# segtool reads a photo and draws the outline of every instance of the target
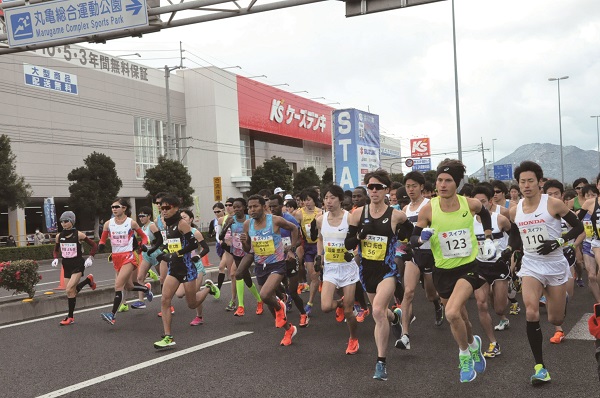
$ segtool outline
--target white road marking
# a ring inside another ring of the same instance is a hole
[[[204,343],[154,359],[147,361],[122,369],[82,382],[36,397],[38,398],[48,398],[57,397],[112,379],[164,362],[210,347],[254,333],[247,331],[243,331],[230,335],[226,336]]]
[[[586,340],[595,341],[595,337],[592,336],[589,332],[588,324],[588,320],[592,313],[585,313],[582,317],[577,323],[569,332],[566,336],[566,340]]]

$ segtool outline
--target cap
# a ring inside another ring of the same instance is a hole
[[[290,194],[286,194],[284,198],[286,200],[293,200],[293,196]]]
[[[278,187],[276,189],[275,187],[274,194],[278,194],[282,192],[285,192],[285,190],[281,189],[283,188]]]
[[[70,224],[75,224],[76,218],[75,214],[71,211],[67,211],[63,213],[62,213],[59,219],[60,220],[68,220],[72,223]]]

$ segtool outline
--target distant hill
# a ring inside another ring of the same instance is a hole
[[[540,164],[544,172],[544,177],[559,179],[561,178],[560,160],[560,146],[546,143],[534,143],[524,145],[518,148],[511,154],[495,162],[496,165],[513,164],[513,170],[524,160],[530,160]],[[600,171],[598,168],[598,152],[594,150],[583,150],[574,146],[563,146],[565,184],[572,184],[574,180],[580,177],[585,177],[591,182],[595,179]],[[484,178],[483,168],[481,168],[470,176],[483,180]],[[493,165],[488,165],[488,173],[492,176]]]

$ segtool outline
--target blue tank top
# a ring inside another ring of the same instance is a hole
[[[152,222],[147,225],[142,226],[142,229],[144,233],[148,236],[148,241],[150,245],[155,239],[155,236],[153,232],[152,232],[150,228],[153,223]]]
[[[254,227],[255,223],[255,219],[250,219],[249,234],[251,240],[251,244],[254,251],[254,256],[256,264],[270,264],[283,261],[284,259],[284,250],[280,233],[274,233],[272,215],[270,214],[266,214],[266,227],[257,231]]]
[[[246,254],[243,248],[242,243],[239,236],[243,233],[243,228],[244,222],[250,218],[247,214],[246,216],[245,214],[244,221],[240,222],[237,221],[237,217],[234,215],[233,217],[234,221],[230,228],[231,232],[232,240],[232,254],[238,257],[242,257]]]

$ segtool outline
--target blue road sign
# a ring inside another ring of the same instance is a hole
[[[423,172],[431,170],[431,158],[417,158],[412,160],[414,160],[414,163],[411,169],[414,171],[418,171]]]
[[[513,180],[513,171],[512,164],[506,164],[502,165],[494,165],[494,179],[504,181],[509,181]]]
[[[4,11],[7,24],[8,42],[10,47],[16,47],[35,44],[53,42],[64,39],[94,35],[114,31],[119,31],[148,25],[148,16],[146,10],[146,0],[92,0],[88,1],[74,0],[57,0],[11,8]]]

